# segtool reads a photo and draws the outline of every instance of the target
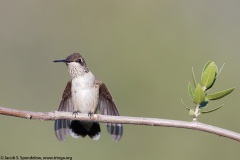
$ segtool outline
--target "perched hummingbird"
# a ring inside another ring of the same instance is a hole
[[[100,110],[101,114],[106,115],[119,116],[119,113],[112,97],[110,93],[106,87],[104,83],[97,79],[88,68],[82,56],[78,53],[74,53],[63,60],[56,60],[53,62],[63,62],[66,64],[71,77],[71,79],[68,83],[63,93],[61,101],[59,106],[58,111],[72,112],[76,115],[78,113],[85,113],[91,116],[96,113],[98,108]],[[60,119],[55,121],[55,132],[57,139],[61,141],[64,140],[69,133],[75,138],[88,136],[97,141],[100,137],[100,126],[98,122],[84,121],[74,120]],[[109,133],[114,141],[118,141],[121,139],[123,132],[123,128],[122,124],[106,123],[108,133]]]

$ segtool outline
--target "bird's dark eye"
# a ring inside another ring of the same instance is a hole
[[[78,62],[82,64],[83,63],[84,63],[83,59],[81,57],[79,60],[78,58]]]

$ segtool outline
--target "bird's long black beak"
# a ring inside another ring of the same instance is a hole
[[[64,59],[65,60],[55,60],[52,62],[60,62],[69,63],[69,61],[68,61]]]

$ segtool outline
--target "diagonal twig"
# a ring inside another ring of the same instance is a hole
[[[93,116],[94,117],[90,119],[88,115],[79,113],[76,117],[71,114],[73,113],[67,112],[60,112],[56,111],[52,112],[36,112],[21,110],[14,109],[3,107],[0,106],[0,114],[8,116],[12,116],[22,118],[40,120],[48,120],[65,119],[91,121],[105,122],[114,123],[130,124],[137,125],[158,126],[169,127],[180,128],[184,128],[188,129],[197,130],[214,134],[234,140],[239,141],[240,143],[240,134],[232,131],[217,127],[209,125],[195,121],[190,122],[177,120],[162,119],[156,118],[134,117],[124,116],[114,116],[102,115],[98,114]]]

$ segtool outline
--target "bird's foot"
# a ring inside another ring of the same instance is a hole
[[[88,115],[89,118],[90,116],[90,120],[93,116],[95,114],[93,112],[89,112]]]
[[[90,118],[91,119],[96,119],[94,120],[98,119],[99,116],[97,116],[99,115],[93,112],[89,112],[91,113],[88,113],[88,115]]]
[[[73,116],[74,114],[76,119],[76,116],[79,112],[80,114],[80,111],[73,111]]]

